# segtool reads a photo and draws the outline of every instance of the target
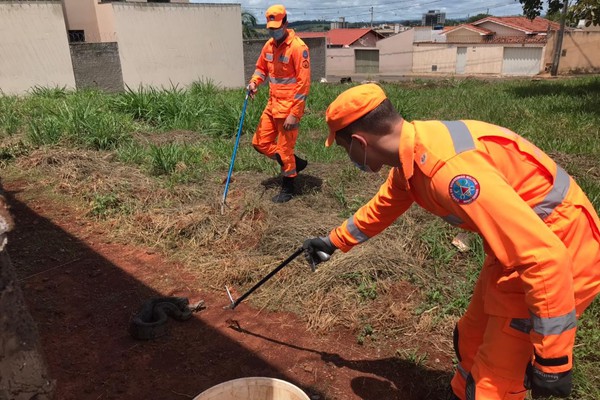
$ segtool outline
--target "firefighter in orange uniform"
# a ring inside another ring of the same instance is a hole
[[[384,164],[392,167],[386,181],[372,199],[326,237],[307,239],[304,244],[308,258],[315,263],[326,261],[337,248],[345,252],[381,232],[409,208],[413,202],[455,226],[477,233],[483,238],[486,257],[469,306],[454,330],[454,343],[458,364],[449,395],[451,399],[524,399],[528,388],[535,399],[550,396],[568,397],[572,384],[573,348],[578,318],[600,290],[600,221],[591,203],[572,177],[536,146],[508,129],[479,121],[404,121],[378,85],[367,84],[354,87],[341,94],[327,109],[326,118],[330,131],[325,146],[335,142],[346,150],[351,160],[363,170],[378,171]]]
[[[259,152],[275,160],[280,164],[283,177],[281,191],[272,200],[277,203],[290,201],[294,194],[294,179],[307,165],[307,161],[298,157],[293,153],[298,134],[299,123],[304,113],[306,99],[310,88],[310,61],[308,48],[292,29],[287,29],[287,13],[283,5],[273,5],[266,10],[267,28],[271,37],[264,46],[256,64],[256,68],[248,86],[250,96],[254,97],[259,85],[269,79],[270,96],[253,138],[253,146]]]

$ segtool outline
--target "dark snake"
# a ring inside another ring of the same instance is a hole
[[[188,299],[183,297],[157,297],[149,300],[144,303],[137,314],[134,315],[129,324],[129,332],[132,337],[139,340],[149,340],[166,335],[168,331],[168,326],[167,322],[169,317],[181,321],[185,321],[191,318],[193,313],[205,308],[202,300],[196,305],[190,308]]]

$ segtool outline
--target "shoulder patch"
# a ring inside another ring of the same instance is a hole
[[[309,55],[308,50],[305,49],[302,54],[302,57],[305,59],[307,59]]]
[[[476,200],[480,193],[480,185],[477,179],[469,175],[456,175],[451,181],[449,185],[449,194],[451,198],[459,204],[464,205],[469,204]]]
[[[309,61],[307,60],[303,60],[301,64],[303,68],[309,68]]]

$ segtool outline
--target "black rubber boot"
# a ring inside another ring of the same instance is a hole
[[[307,167],[308,163],[307,160],[305,160],[301,158],[294,154],[295,160],[297,174],[303,170]],[[279,154],[276,153],[275,158],[279,165],[283,168],[283,162]]]
[[[294,195],[294,178],[287,177],[283,177],[282,185],[280,193],[272,198],[273,203],[283,203],[288,201],[292,199]]]
[[[295,157],[296,169],[297,173],[299,173],[306,168],[308,164],[307,160],[305,160],[300,158],[296,155],[293,156]]]

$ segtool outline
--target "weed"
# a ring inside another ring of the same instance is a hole
[[[373,339],[374,331],[373,327],[369,324],[365,324],[367,325],[364,325],[357,337],[357,343],[361,345],[363,345],[366,339],[369,338]]]

